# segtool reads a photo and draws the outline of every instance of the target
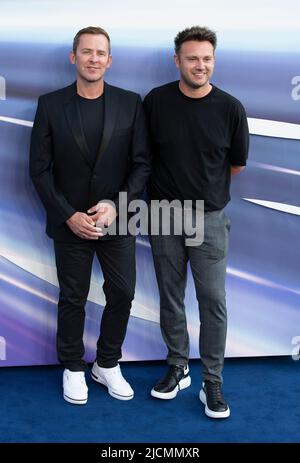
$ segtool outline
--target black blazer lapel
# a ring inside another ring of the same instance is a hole
[[[114,91],[113,87],[106,83],[104,83],[104,126],[101,143],[99,149],[96,164],[98,163],[106,149],[110,141],[114,128],[118,112],[119,107],[118,102],[118,97],[117,92]]]
[[[71,98],[67,98],[64,103],[64,108],[65,112],[71,131],[80,151],[83,156],[85,160],[92,169],[93,167],[90,162],[89,157],[89,151],[87,143],[84,134],[82,126],[80,112],[78,103],[76,97],[76,84],[74,84],[75,88],[74,89],[74,93],[71,93]]]

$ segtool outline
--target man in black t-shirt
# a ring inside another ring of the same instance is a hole
[[[152,172],[148,190],[151,200],[191,201],[195,212],[198,200],[204,200],[204,240],[202,244],[190,247],[183,234],[166,236],[161,229],[150,237],[160,296],[160,314],[162,334],[168,349],[167,362],[169,366],[168,373],[151,389],[151,396],[162,399],[173,399],[178,392],[191,384],[188,367],[189,351],[189,341],[184,304],[184,297],[187,274],[187,263],[190,262],[200,313],[201,329],[199,346],[203,369],[203,384],[199,398],[205,405],[205,414],[212,418],[224,418],[230,416],[230,409],[224,398],[221,390],[226,334],[227,317],[225,295],[226,262],[230,222],[223,209],[231,198],[229,192],[231,176],[243,170],[246,163],[249,140],[248,126],[244,108],[238,100],[210,83],[215,61],[216,34],[207,28],[195,26],[178,33],[175,39],[175,63],[180,73],[180,80],[154,89],[145,97],[144,104],[150,130],[152,149]]]
[[[122,355],[122,348],[135,289],[135,237],[118,233],[104,236],[104,228],[119,222],[119,192],[127,193],[128,202],[138,198],[144,190],[150,171],[149,153],[141,97],[135,93],[112,86],[104,82],[104,74],[111,64],[110,37],[104,29],[92,26],[82,29],[75,35],[69,60],[76,66],[77,80],[72,85],[40,97],[32,132],[30,156],[30,174],[47,213],[47,234],[54,242],[57,273],[60,289],[58,308],[57,341],[58,358],[64,366],[63,383],[63,396],[66,401],[75,404],[85,404],[88,399],[88,390],[85,379],[87,364],[84,358],[84,346],[83,339],[86,303],[89,291],[93,259],[96,253],[102,269],[104,281],[103,289],[106,301],[102,316],[95,361],[92,370],[92,378],[107,387],[109,394],[120,400],[133,399],[134,392],[123,376],[118,362]]]

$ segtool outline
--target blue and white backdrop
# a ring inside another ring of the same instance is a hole
[[[249,162],[247,169],[232,182],[232,200],[227,208],[232,220],[232,227],[227,282],[229,324],[226,356],[243,356],[287,355],[298,349],[300,337],[300,248],[299,244],[300,216],[300,7],[298,0],[253,0],[249,2],[213,0],[210,4],[196,0],[154,0],[74,1],[1,0],[0,5],[0,216],[1,232],[0,357],[0,366],[55,363],[56,306],[58,291],[51,241],[45,235],[45,214],[28,176],[28,155],[31,127],[39,95],[69,84],[74,80],[74,70],[67,60],[74,33],[86,25],[100,25],[111,33],[113,64],[107,75],[107,82],[139,92],[143,96],[153,87],[177,78],[177,72],[173,64],[173,39],[178,30],[195,24],[206,25],[217,31],[219,41],[213,83],[239,98],[246,108],[251,134]],[[166,351],[160,334],[158,294],[148,240],[140,238],[137,245],[137,290],[124,347],[123,360],[159,359],[165,357]],[[92,361],[104,302],[101,271],[95,262],[87,309],[85,332],[86,360]],[[193,285],[190,277],[185,298],[191,342],[191,357],[198,357],[199,319]]]

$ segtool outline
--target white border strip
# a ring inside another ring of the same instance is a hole
[[[247,198],[243,198],[244,200],[264,207],[282,212],[288,213],[294,215],[300,216],[300,207],[288,204],[282,203],[263,200]]]
[[[300,125],[298,124],[276,121],[262,119],[252,118],[248,118],[249,130],[251,134],[271,137],[293,139],[300,140]]]
[[[270,120],[253,118],[247,118],[248,121],[250,134],[257,135],[279,138],[292,139],[300,140],[300,124],[297,124]],[[31,127],[33,126],[33,122],[25,120],[2,116],[0,116],[0,121],[6,122],[23,126]]]
[[[277,166],[264,163],[262,163],[254,161],[250,161],[249,164],[251,163],[251,166],[253,166],[267,170],[273,171],[274,172],[300,176],[300,171]]]
[[[28,127],[32,127],[33,126],[33,122],[25,120],[13,118],[2,116],[0,116],[0,121],[6,122],[19,125]]]

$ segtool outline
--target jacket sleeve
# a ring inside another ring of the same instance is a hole
[[[53,154],[51,128],[50,126],[44,99],[41,96],[38,101],[38,105],[31,135],[30,154],[30,160],[29,164],[30,170],[30,176],[42,202],[46,210],[48,216],[54,225],[58,226],[64,223],[67,219],[73,215],[76,211],[67,201],[63,194],[55,184],[53,173]]]
[[[133,200],[140,198],[145,189],[150,173],[151,168],[150,167],[149,142],[144,112],[140,95],[137,99],[131,147],[131,151],[128,176],[120,191],[123,192],[127,192],[127,199],[128,203]],[[119,198],[114,198],[114,202],[118,211],[119,208]]]

